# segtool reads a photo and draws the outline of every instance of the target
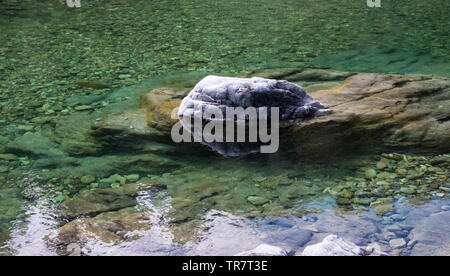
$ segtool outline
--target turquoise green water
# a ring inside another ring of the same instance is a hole
[[[64,1],[24,1],[0,0],[0,153],[8,142],[29,132],[42,134],[55,120],[76,114],[75,106],[81,103],[100,109],[104,107],[105,96],[118,89],[182,72],[191,86],[197,76],[210,73],[233,74],[262,68],[300,66],[320,67],[346,71],[450,76],[449,32],[450,28],[450,2],[445,0],[422,1],[382,0],[382,8],[368,8],[365,0],[339,0],[165,1],[95,1],[81,0],[81,8],[68,8]],[[419,190],[415,195],[400,192],[399,177],[394,178],[394,184],[382,189],[364,180],[365,171],[376,166],[381,156],[359,156],[352,159],[327,162],[321,160],[311,163],[282,154],[267,158],[255,157],[233,160],[212,156],[204,149],[193,155],[185,155],[176,148],[151,151],[152,166],[140,161],[126,163],[120,157],[127,150],[112,148],[110,152],[95,153],[89,161],[76,154],[53,161],[25,152],[0,158],[0,241],[4,246],[0,254],[52,254],[41,238],[64,222],[55,213],[59,203],[98,186],[91,184],[100,182],[100,188],[109,188],[99,181],[117,173],[123,176],[139,173],[139,180],[127,181],[133,183],[151,180],[161,187],[161,200],[171,206],[169,211],[152,201],[152,196],[144,196],[138,203],[186,227],[174,231],[195,244],[192,232],[200,227],[189,225],[216,220],[202,217],[212,211],[225,212],[244,219],[245,237],[250,237],[254,231],[266,234],[265,230],[252,225],[269,216],[293,219],[288,224],[299,224],[309,212],[333,211],[361,215],[360,222],[370,218],[381,228],[382,222],[368,214],[373,211],[369,204],[389,199],[397,202],[407,198],[421,210],[445,207],[447,192],[419,185],[430,185],[439,175],[431,174],[424,178],[422,183],[409,183]],[[165,237],[161,236],[161,246],[148,251],[136,246],[113,248],[111,254],[163,254],[207,254],[208,242],[223,245],[213,252],[220,254],[235,254],[220,238],[220,230],[202,233],[202,242],[188,249],[165,243]],[[230,229],[228,235],[236,236],[236,229],[223,226],[237,222],[218,221],[216,228]],[[410,161],[417,167],[428,163],[435,156],[426,156],[425,161]],[[95,176],[95,181],[86,184],[80,179],[87,174]],[[386,239],[369,235],[363,242]],[[48,162],[49,166],[36,168],[35,162]],[[34,146],[45,144],[46,151],[53,146],[39,140]],[[395,173],[395,162],[391,161],[389,174]],[[441,175],[448,176],[448,168],[443,165]],[[419,211],[411,216],[418,221],[422,218]],[[83,119],[74,119],[73,124],[83,124]],[[445,176],[438,184],[449,185]],[[393,254],[410,254],[410,249]],[[238,248],[239,240],[229,242]],[[255,243],[265,239],[248,239]],[[393,214],[402,213],[400,206]],[[91,251],[100,254],[102,249]]]

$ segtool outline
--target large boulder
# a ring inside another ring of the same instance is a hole
[[[228,127],[228,121],[240,120],[241,125],[244,121],[250,125],[256,120],[267,119],[273,116],[271,107],[279,108],[279,118],[283,121],[291,119],[298,119],[305,120],[317,116],[326,115],[329,111],[305,92],[303,88],[293,83],[284,80],[266,79],[257,77],[249,78],[238,78],[214,76],[210,75],[202,79],[182,101],[178,111],[178,115],[185,130],[192,133],[195,138],[201,137],[201,142],[222,155],[227,156],[240,156],[261,151],[260,143],[245,141],[225,142],[217,141],[217,137],[204,137],[203,128],[191,123],[192,118],[200,119],[204,127],[212,121],[216,124],[221,123],[223,127]],[[226,128],[219,139],[228,140],[229,130]],[[248,110],[251,106],[254,110]],[[214,118],[210,117],[213,113]],[[236,119],[233,114],[237,115]]]
[[[295,146],[298,153],[304,155],[316,154],[329,155],[335,153],[354,152],[359,148],[378,150],[395,149],[408,149],[439,152],[447,152],[450,147],[450,87],[450,81],[446,79],[423,76],[409,76],[370,74],[358,74],[347,79],[339,86],[332,89],[318,91],[312,94],[318,100],[327,108],[331,110],[331,114],[296,123],[292,130],[292,139],[288,143]]]
[[[264,107],[276,107],[280,108],[280,113],[279,117],[282,119],[307,118],[317,115],[321,115],[327,112],[320,103],[307,94],[304,89],[297,85],[284,80],[267,79],[255,77],[249,79],[245,78],[237,78],[214,76],[207,76],[198,83],[188,95],[183,100],[180,106],[178,114],[180,117],[190,115],[195,115],[200,111],[204,112],[210,108],[217,108],[221,110],[225,119],[226,114],[225,107],[240,107],[244,108],[251,107],[259,108]]]

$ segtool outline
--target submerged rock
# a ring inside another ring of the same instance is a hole
[[[89,254],[90,249],[95,247],[98,243],[104,243],[114,245],[134,240],[142,236],[142,231],[148,230],[151,227],[150,214],[146,213],[118,212],[103,213],[93,218],[83,218],[77,219],[66,224],[60,228],[54,231],[44,238],[48,247],[55,250],[59,255],[84,255]]]
[[[436,255],[446,256],[450,255],[450,211],[442,211],[423,218],[419,220],[410,234],[410,239],[417,241],[412,250],[411,255],[427,255],[425,256]],[[411,217],[415,220],[410,223],[413,223],[417,221],[417,217]]]
[[[39,133],[26,133],[23,135],[18,137],[14,140],[7,144],[5,148],[5,152],[19,154],[28,154],[37,157],[62,157],[68,154],[59,149],[57,144],[53,142],[48,138],[44,136]]]
[[[403,238],[399,238],[397,239],[393,239],[389,241],[389,245],[393,248],[396,249],[401,248],[407,245],[407,243]]]
[[[320,243],[308,246],[303,250],[302,256],[361,256],[365,254],[363,250],[358,246],[351,242],[345,240],[335,235],[329,235]]]
[[[333,89],[318,91],[313,94],[314,98],[333,111],[330,115],[318,117],[296,124],[293,129],[291,145],[296,145],[297,152],[302,155],[315,154],[328,155],[336,153],[354,152],[359,149],[382,150],[395,148],[400,149],[411,149],[418,151],[446,152],[450,147],[450,92],[450,81],[443,78],[436,78],[425,76],[406,76],[371,74],[358,74],[347,79],[339,86]]]
[[[103,212],[114,211],[134,206],[137,204],[135,197],[139,191],[149,189],[148,186],[140,184],[127,184],[118,188],[113,188],[93,190],[87,191],[65,201],[59,205],[59,208],[62,212],[64,217],[71,218],[75,218],[81,216],[91,216],[99,214]]]

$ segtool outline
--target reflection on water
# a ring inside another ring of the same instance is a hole
[[[330,234],[336,234],[363,247],[376,242],[382,251],[394,255],[437,255],[446,254],[449,245],[448,224],[449,200],[434,200],[419,206],[413,205],[404,197],[400,197],[394,205],[393,212],[382,217],[370,211],[354,212],[347,213],[334,208],[333,200],[327,198],[305,205],[310,211],[302,215],[289,215],[269,217],[255,220],[234,215],[224,211],[210,210],[200,220],[183,225],[167,223],[163,218],[165,208],[156,195],[155,200],[144,196],[139,199],[139,204],[152,212],[140,217],[149,227],[131,232],[119,242],[107,240],[108,227],[100,219],[96,219],[100,229],[88,228],[87,233],[96,234],[85,240],[78,240],[83,248],[75,254],[102,255],[232,255],[252,249],[259,244],[264,243],[282,247],[291,255],[300,254],[306,246],[317,243]],[[48,234],[51,240],[53,234],[52,230],[57,224],[54,217],[43,214],[44,210],[33,208],[28,214],[27,225],[21,225],[12,233],[8,246],[16,255],[53,255],[46,245]],[[408,245],[401,248],[391,248],[389,241],[399,237],[403,238]],[[114,214],[110,219],[117,220],[122,216]]]
[[[435,161],[436,156],[415,157],[410,155],[374,156],[312,162],[287,154],[224,160],[200,148],[185,154],[179,148],[157,143],[146,144],[144,154],[130,158],[125,152],[140,149],[121,144],[111,146],[107,154],[98,151],[103,145],[93,144],[72,132],[71,126],[80,126],[88,122],[82,112],[89,112],[89,119],[98,120],[96,110],[124,109],[133,104],[125,101],[135,89],[118,89],[147,80],[152,83],[160,73],[168,75],[165,85],[183,83],[189,88],[204,75],[213,72],[229,75],[260,68],[296,66],[330,67],[342,71],[450,75],[448,39],[450,2],[442,0],[425,1],[383,0],[382,8],[367,8],[365,0],[211,1],[143,1],[82,1],[82,8],[70,9],[61,1],[20,1],[2,0],[0,4],[0,230],[0,254],[37,255],[61,253],[71,243],[71,253],[120,255],[125,254],[207,254],[233,254],[253,248],[263,242],[285,247],[292,254],[330,233],[336,233],[362,246],[375,241],[392,254],[448,254],[448,225],[439,224],[433,218],[445,219],[448,213],[448,163]],[[75,231],[79,240],[85,239],[74,226],[98,222],[103,227],[90,229],[109,241],[95,239],[78,248],[77,240],[61,241],[57,250],[48,245],[48,234],[68,222],[55,214],[59,204],[84,192],[108,189],[141,182],[159,187],[158,193],[139,192],[136,206],[119,211],[101,207],[109,212],[67,226],[66,231]],[[66,116],[74,119],[64,126],[62,136],[72,138],[52,141],[39,136]],[[4,154],[4,146],[17,137],[29,137],[16,154]],[[403,238],[408,245],[401,248],[391,248],[389,240]],[[437,229],[440,246],[430,230],[426,225]],[[112,218],[121,223],[111,225],[106,222]],[[192,73],[178,76],[177,71]]]

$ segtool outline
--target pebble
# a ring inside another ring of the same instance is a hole
[[[81,177],[82,178],[80,180],[82,184],[90,184],[94,182],[95,182],[95,177],[90,175],[85,176]]]
[[[9,171],[9,168],[6,166],[0,166],[0,173],[4,173]]]
[[[109,186],[111,186],[111,188],[119,188],[120,187],[120,183],[113,183]]]
[[[77,107],[73,108],[77,111],[83,111],[93,109],[93,107],[88,105],[83,105],[79,106],[75,106]]]
[[[121,79],[128,79],[132,77],[130,74],[120,74],[118,77]]]
[[[12,154],[0,154],[0,159],[11,161],[16,160],[19,158],[16,155]]]
[[[117,183],[121,183],[119,184],[124,185],[126,182],[126,178],[117,174],[110,176],[109,178],[103,179],[100,181],[104,183],[111,183],[109,184]]]
[[[365,177],[368,179],[374,178],[376,175],[376,171],[373,169],[367,169],[365,172]]]
[[[397,224],[394,224],[390,225],[386,228],[388,231],[393,232],[401,231],[403,229]]]
[[[400,221],[405,220],[406,217],[402,216],[398,214],[395,214],[390,217],[390,218],[395,221]]]
[[[411,188],[403,187],[401,189],[400,187],[400,192],[408,194],[414,194],[415,192],[416,191]]]
[[[387,164],[382,160],[380,161],[376,164],[377,169],[382,170],[386,168],[387,166]]]
[[[72,244],[67,245],[66,251],[69,255],[70,256],[81,256],[81,249],[79,245],[75,243],[70,243]]]
[[[410,240],[407,245],[408,250],[409,249],[412,249],[418,242],[417,240]]]
[[[384,214],[388,213],[392,211],[392,204],[379,204],[381,205],[377,205],[374,207],[374,211],[379,214]]]
[[[129,175],[125,176],[126,180],[131,181],[135,181],[139,180],[140,176],[139,174],[131,174],[133,175]]]
[[[402,238],[397,238],[399,239],[394,239],[389,241],[389,245],[394,249],[402,248],[403,247],[407,244],[405,240]]]
[[[256,206],[265,204],[265,203],[269,202],[269,200],[261,197],[255,196],[249,196],[247,199],[250,203]]]
[[[34,126],[30,125],[21,125],[17,127],[18,130],[27,131],[32,131],[34,128]]]
[[[439,189],[445,191],[446,192],[450,192],[450,187],[441,186]]]

